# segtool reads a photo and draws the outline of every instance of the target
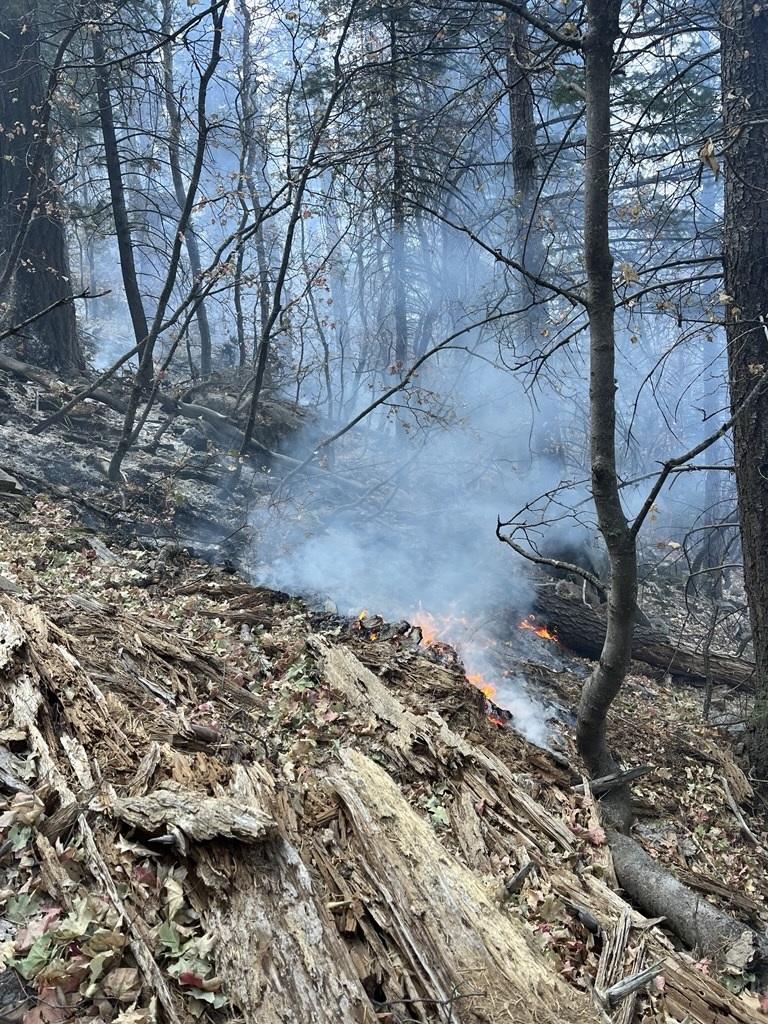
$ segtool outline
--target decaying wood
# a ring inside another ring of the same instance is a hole
[[[5,670],[9,665],[15,652],[21,648],[25,641],[25,634],[17,619],[11,616],[6,609],[0,606],[0,671]]]
[[[710,652],[707,659],[703,655],[644,626],[636,625],[633,637],[632,658],[698,685],[706,685],[708,677],[713,684],[750,690],[753,685],[754,665],[746,660]],[[606,629],[605,621],[598,609],[559,595],[554,589],[540,587],[533,602],[537,623],[555,631],[560,643],[576,653],[593,659],[600,658]]]
[[[160,789],[143,796],[120,798],[111,794],[106,806],[111,814],[129,825],[149,834],[178,830],[197,842],[231,838],[244,843],[258,843],[275,834],[277,826],[273,819],[259,807],[245,807],[226,797],[207,797],[197,793]]]
[[[313,882],[294,845],[277,835],[258,845],[234,851],[207,845],[194,851],[196,870],[207,891],[199,910],[206,926],[217,938],[219,947],[218,972],[246,1021],[262,1024],[285,1024],[290,1021],[318,1024],[375,1024],[375,1016],[347,951],[314,889]],[[258,813],[264,804],[263,783],[253,770],[239,769],[230,796],[239,805]]]
[[[752,830],[748,825],[731,791],[727,778],[723,775],[720,780],[727,801],[737,821],[742,832],[749,840],[764,856],[768,856],[761,842]]]
[[[515,815],[528,824],[530,833],[541,832],[565,854],[575,853],[574,836],[563,823],[539,804],[518,784],[508,766],[494,754],[483,747],[470,744],[452,730],[438,713],[418,716],[404,707],[378,678],[357,659],[351,651],[343,647],[332,648],[322,637],[314,636],[307,643],[318,653],[325,677],[333,689],[344,695],[352,706],[364,708],[387,727],[382,737],[397,761],[423,774],[433,772],[435,764],[472,766],[484,773],[503,794],[504,799]]]
[[[629,945],[632,923],[631,915],[625,911],[604,937],[604,943],[595,980],[594,992],[599,1004],[608,1011],[621,1002],[621,1006],[613,1018],[614,1024],[628,1024],[633,1019],[637,992],[656,976],[661,971],[662,963],[645,970],[646,938],[641,934],[631,949]]]
[[[411,969],[446,1006],[453,1005],[450,1021],[471,1024],[493,1020],[495,1024],[595,1021],[594,1011],[546,967],[546,962],[525,925],[513,915],[502,912],[490,889],[442,847],[433,830],[412,810],[388,774],[363,754],[348,749],[341,753],[342,766],[330,774],[329,783],[341,801],[355,836],[348,853],[378,895],[381,909],[404,954],[409,956]]]
[[[86,816],[81,813],[76,820],[82,837],[86,866],[127,924],[130,935],[130,948],[142,973],[156,995],[170,1024],[182,1024],[188,1017],[177,1005],[165,977],[153,955],[146,930],[137,916],[128,912],[113,880]],[[38,712],[44,701],[38,683],[31,674],[18,676],[7,690],[15,725],[26,730],[30,746],[38,760],[41,774],[56,791],[63,806],[76,804],[76,799],[67,779],[37,724]],[[55,879],[56,871],[49,863],[48,876]]]
[[[355,1024],[410,1020],[425,1024],[493,1024],[604,1019],[605,1012],[560,978],[521,913],[525,896],[504,897],[502,879],[524,865],[535,864],[537,886],[570,909],[604,940],[620,924],[631,940],[608,955],[597,985],[608,1004],[637,983],[646,964],[664,960],[664,991],[656,996],[671,1019],[700,1024],[756,1021],[745,1003],[694,969],[692,960],[674,949],[664,934],[609,886],[597,858],[558,816],[538,803],[512,764],[482,744],[482,721],[464,737],[430,706],[405,705],[413,690],[388,684],[364,667],[351,650],[311,636],[312,666],[361,731],[349,730],[350,741],[364,743],[366,755],[346,748],[298,782],[274,781],[272,760],[234,762],[225,757],[226,742],[199,753],[180,752],[151,738],[180,729],[184,715],[135,682],[130,714],[117,698],[136,674],[163,680],[168,692],[216,701],[218,711],[230,706],[242,729],[256,697],[239,703],[222,681],[221,665],[176,638],[164,623],[99,607],[80,610],[71,625],[82,637],[111,636],[131,667],[110,666],[108,645],[100,656],[83,646],[82,662],[74,658],[78,641],[35,607],[0,595],[0,664],[3,670],[2,698],[18,733],[26,735],[47,795],[58,794],[59,809],[42,819],[34,840],[43,880],[51,893],[67,907],[72,884],[58,859],[55,837],[77,829],[87,879],[124,917],[136,961],[170,1024],[186,1022],[185,998],[156,961],[148,915],[134,893],[119,880],[114,838],[118,826],[185,835],[185,895],[215,943],[217,973],[233,1006],[248,1024],[284,1024],[288,1021]],[[410,801],[438,781],[449,796],[450,821],[435,828]],[[613,1024],[628,1024],[632,993],[612,1010]],[[88,659],[98,665],[110,692],[99,689]],[[91,785],[113,814],[97,812]],[[182,861],[175,851],[165,851],[165,864]],[[152,707],[150,724],[140,710]]]
[[[731,993],[715,979],[696,969],[693,959],[677,952],[664,934],[655,925],[666,918],[647,919],[598,878],[585,872],[577,878],[563,869],[550,874],[549,879],[555,891],[567,902],[576,901],[588,905],[606,934],[625,914],[638,935],[643,935],[647,943],[647,954],[654,962],[663,960],[663,1005],[671,1020],[684,1021],[688,1024],[761,1024],[762,1016],[738,1000],[733,1000]]]

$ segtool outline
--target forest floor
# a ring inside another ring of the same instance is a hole
[[[74,502],[44,492],[0,504],[0,658],[4,679],[0,708],[1,871],[0,990],[4,1021],[39,1024],[72,1020],[127,1024],[208,1017],[214,1020],[429,1022],[625,1020],[758,1021],[768,1007],[753,975],[685,951],[659,920],[648,921],[616,892],[598,802],[573,787],[582,783],[567,724],[554,756],[505,728],[455,660],[403,630],[373,634],[353,620],[315,613],[298,600],[257,587],[173,548],[158,551],[86,529]],[[703,722],[701,691],[633,674],[615,704],[611,741],[624,766],[650,765],[653,769],[633,786],[641,816],[635,832],[644,847],[690,886],[763,933],[768,921],[768,832],[764,808],[734,759],[729,735]],[[563,654],[556,672],[526,656],[516,667],[563,705],[574,708],[586,665]],[[610,1008],[600,997],[613,983],[653,963],[662,971],[640,995]]]

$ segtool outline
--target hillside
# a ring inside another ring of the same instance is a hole
[[[553,757],[499,724],[458,667],[403,633],[375,640],[355,622],[310,612],[299,600],[254,586],[175,550],[164,554],[104,541],[83,527],[67,502],[42,496],[3,506],[2,719],[4,1004],[13,1019],[29,1024],[87,1018],[128,1024],[206,1016],[213,1020],[430,1022],[632,1020],[634,996],[609,1007],[600,994],[647,966],[660,969],[635,1006],[642,1019],[712,1022],[761,1020],[756,979],[721,958],[688,953],[659,921],[648,920],[617,894],[597,805],[561,753]],[[626,764],[652,764],[635,791],[657,822],[637,829],[650,852],[734,915],[765,929],[765,828],[728,798],[747,805],[752,793],[719,733],[699,722],[700,697],[693,691],[633,676],[618,708],[616,741]],[[580,684],[576,671],[557,674],[562,700]]]

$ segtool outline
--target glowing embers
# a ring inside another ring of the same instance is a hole
[[[540,638],[551,641],[558,642],[558,637],[556,633],[541,625],[536,625],[535,616],[530,615],[519,622],[518,628],[532,632]]]

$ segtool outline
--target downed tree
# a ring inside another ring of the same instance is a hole
[[[742,972],[754,961],[759,952],[758,936],[749,928],[741,924],[676,879],[656,860],[649,856],[635,840],[623,834],[611,832],[609,838],[614,867],[618,881],[625,892],[650,915],[664,917],[672,928],[691,948],[699,950],[706,955],[721,958],[730,967]]]
[[[598,1020],[596,1012],[548,970],[534,937],[518,917],[504,912],[492,885],[473,874],[446,851],[429,825],[412,810],[388,774],[365,755],[352,750],[341,751],[342,766],[331,773],[327,784],[337,794],[351,828],[343,855],[366,881],[410,961],[410,968],[430,985],[435,1001],[445,1008],[445,1020],[465,1024],[519,1024],[569,1021],[573,1024]],[[408,1017],[415,1016],[409,1005],[418,999],[401,1001]]]
[[[707,656],[674,641],[653,629],[637,624],[634,629],[632,658],[682,678],[696,685],[712,684],[748,690],[753,688],[754,663],[711,651]],[[600,658],[606,631],[605,621],[599,610],[588,604],[560,595],[554,588],[540,587],[536,592],[533,605],[536,622],[555,633],[560,643],[575,653],[594,659]]]

